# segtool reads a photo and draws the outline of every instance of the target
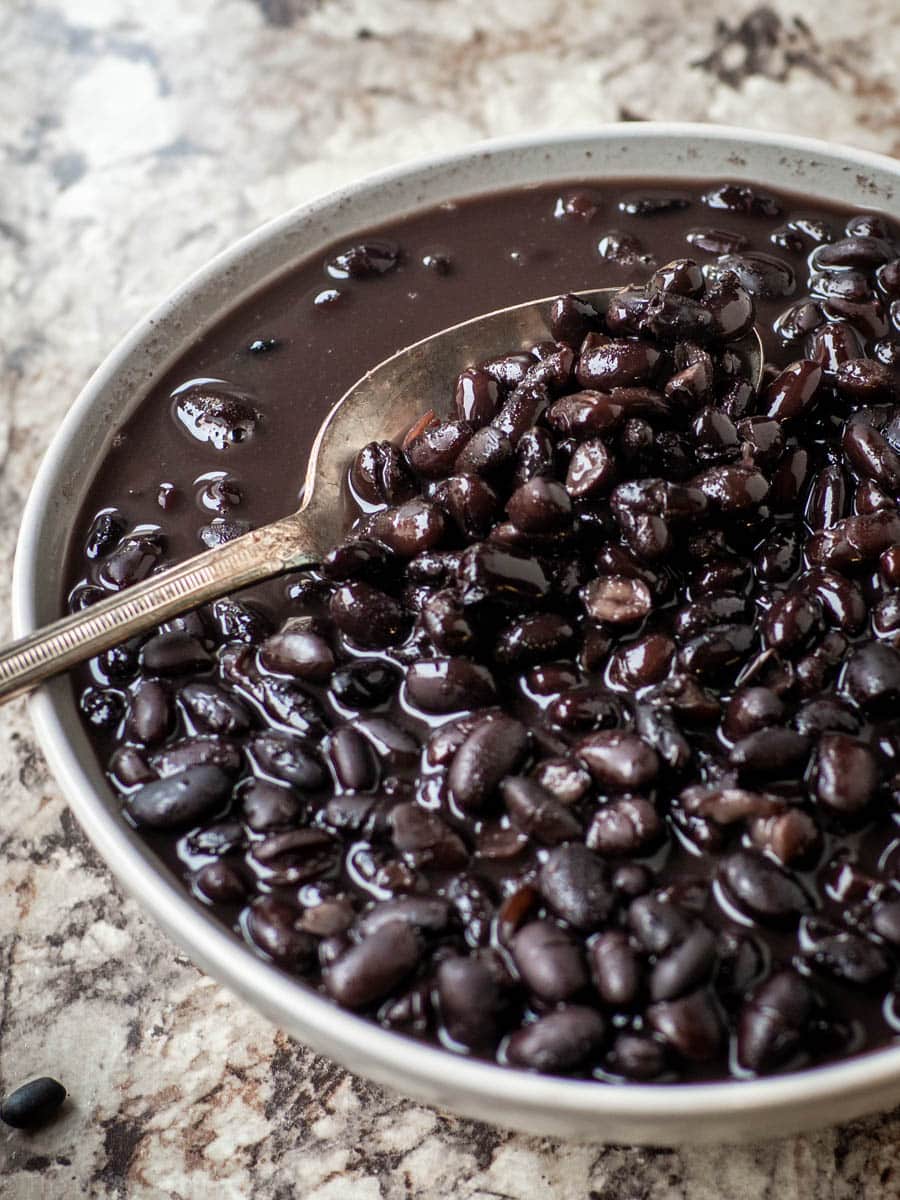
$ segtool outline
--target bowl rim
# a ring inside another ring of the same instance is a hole
[[[900,1045],[872,1051],[832,1064],[765,1078],[694,1083],[600,1085],[595,1081],[540,1075],[462,1056],[387,1030],[332,1003],[262,959],[221,926],[139,847],[131,830],[100,798],[64,730],[58,710],[68,680],[62,679],[45,686],[30,697],[30,711],[37,737],[67,803],[116,878],[205,971],[283,1027],[304,1027],[352,1069],[357,1054],[366,1073],[368,1060],[399,1064],[407,1080],[439,1085],[446,1094],[463,1093],[519,1110],[546,1111],[567,1115],[660,1120],[781,1110],[812,1103],[827,1094],[830,1100],[844,1100],[900,1081]],[[666,138],[752,144],[803,154],[845,158],[855,166],[895,175],[900,189],[900,162],[887,156],[823,140],[733,126],[675,122],[607,123],[590,129],[535,133],[480,141],[452,151],[405,161],[319,194],[262,224],[205,263],[133,326],[94,372],[66,414],[45,453],[23,509],[12,581],[13,631],[18,638],[36,628],[41,580],[37,562],[38,534],[62,470],[65,448],[131,352],[172,308],[291,225],[302,214],[341,204],[361,191],[402,183],[420,172],[470,162],[475,156],[504,154],[574,141]]]

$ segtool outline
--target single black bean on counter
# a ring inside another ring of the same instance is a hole
[[[19,1129],[32,1129],[47,1123],[61,1107],[67,1098],[67,1092],[64,1086],[52,1077],[44,1076],[33,1079],[8,1093],[0,1102],[0,1120],[11,1127]]]
[[[844,212],[742,183],[574,186],[493,199],[512,215],[543,203],[533,236],[583,271],[527,261],[535,296],[557,288],[544,341],[503,351],[445,381],[445,400],[398,437],[361,446],[347,470],[348,531],[318,568],[184,616],[93,661],[80,695],[82,713],[130,822],[177,866],[192,891],[265,958],[348,1009],[393,1030],[510,1067],[612,1081],[685,1081],[786,1072],[886,1044],[900,1032],[900,230],[880,214]],[[286,383],[292,334],[279,324],[261,332],[256,308],[235,342],[250,382],[231,388],[209,371],[173,393],[172,418],[195,460],[193,516],[182,503],[142,518],[131,495],[97,507],[85,522],[72,608],[140,580],[213,534],[268,518],[253,498],[270,485],[262,455],[281,386],[295,404],[298,372]],[[481,296],[454,222],[469,220],[463,208],[429,217],[440,233],[424,242],[378,230],[327,254],[309,319],[363,371],[366,321],[391,304],[444,303],[458,285]],[[762,380],[752,377],[738,343],[755,322],[765,345]],[[575,294],[583,279],[619,288],[603,312]],[[503,303],[490,278],[482,309]]]

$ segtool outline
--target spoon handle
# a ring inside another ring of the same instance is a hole
[[[165,621],[240,588],[315,563],[320,557],[312,521],[301,511],[203,553],[31,633],[0,649],[0,704],[25,693],[47,679]]]

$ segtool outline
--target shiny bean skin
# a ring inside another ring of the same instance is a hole
[[[842,440],[842,447],[849,462],[860,475],[875,481],[891,493],[900,492],[900,456],[879,432],[862,421],[851,421],[846,427]]]
[[[591,943],[589,952],[592,978],[597,991],[604,1003],[616,1009],[628,1008],[636,1001],[641,985],[641,964],[625,933],[619,930],[612,930],[601,934]]]
[[[554,913],[576,929],[589,932],[600,927],[612,911],[614,900],[608,866],[588,848],[578,841],[552,850],[541,868],[539,882],[541,894]]]
[[[819,802],[836,811],[851,814],[863,809],[872,799],[879,784],[881,774],[877,759],[868,745],[842,733],[834,732],[820,738],[813,788]]]
[[[334,594],[331,601],[331,615],[338,628],[357,645],[369,649],[378,649],[388,645],[397,637],[405,622],[400,607],[392,597],[362,581],[355,581],[343,585]]]
[[[506,1047],[506,1058],[512,1065],[547,1073],[559,1074],[575,1069],[599,1054],[606,1031],[604,1020],[595,1009],[571,1005],[556,1010],[530,1024],[523,1026],[510,1037]]]
[[[626,798],[611,801],[596,812],[588,828],[586,840],[589,847],[605,858],[614,859],[623,857],[644,855],[655,848],[663,835],[663,825],[653,805],[642,797]]]
[[[503,717],[493,721],[485,720],[476,725],[457,751],[449,770],[447,779],[451,795],[460,807],[468,811],[481,808],[504,777],[512,772],[524,756],[527,745],[527,732],[520,723],[508,717]]]
[[[502,1004],[502,995],[496,973],[487,961],[474,957],[451,957],[441,962],[437,972],[437,989],[442,1020],[451,1038],[458,1043],[470,1048],[491,1046],[496,1038],[499,1014]]]
[[[793,1055],[799,1047],[813,1007],[813,997],[810,987],[798,973],[792,970],[783,970],[773,975],[757,989],[741,1011],[738,1032],[737,1053],[742,1066],[757,1073],[764,1073],[779,1066]]]
[[[601,731],[589,735],[578,743],[577,751],[598,783],[614,791],[628,791],[645,787],[655,780],[659,771],[659,761],[656,752],[638,736],[618,731]]]
[[[497,383],[488,372],[478,368],[471,368],[458,375],[455,393],[456,410],[459,420],[467,423],[475,429],[487,424],[495,414],[500,402],[500,391]]]
[[[535,921],[524,926],[514,937],[511,948],[514,961],[526,987],[544,1002],[555,1003],[569,999],[584,989],[588,983],[588,975],[582,956],[575,942],[561,927],[550,921]]]
[[[765,400],[765,411],[767,416],[779,422],[791,421],[806,414],[814,403],[822,379],[823,371],[820,364],[811,360],[799,360],[783,370],[767,389]]]
[[[750,851],[737,851],[719,861],[719,877],[723,887],[736,903],[750,915],[763,923],[780,924],[794,922],[810,908],[810,900],[797,881],[766,857]]]
[[[689,1061],[702,1062],[712,1059],[718,1051],[723,1037],[722,1021],[711,996],[707,990],[699,990],[679,999],[657,1002],[649,1007],[646,1014],[649,1026],[678,1054]]]
[[[157,781],[147,783],[127,799],[127,810],[136,825],[156,829],[172,829],[194,824],[201,818],[222,807],[231,790],[232,782],[228,773],[214,765],[196,765]]]
[[[535,781],[525,777],[507,776],[503,781],[500,788],[507,811],[513,824],[522,831],[544,845],[553,846],[580,836],[582,826],[575,816]]]
[[[422,952],[421,939],[413,928],[404,922],[394,920],[376,929],[346,951],[322,973],[327,992],[341,1004],[352,1009],[362,1008],[382,999],[409,976],[419,962]]]
[[[447,713],[479,707],[492,701],[496,692],[491,675],[485,668],[465,658],[451,657],[415,662],[406,672],[406,689],[411,701],[426,712]]]

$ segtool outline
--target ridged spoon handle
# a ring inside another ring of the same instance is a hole
[[[203,553],[38,630],[0,649],[0,704],[25,693],[47,679],[169,619],[245,586],[315,563],[321,555],[309,510],[299,512]]]

